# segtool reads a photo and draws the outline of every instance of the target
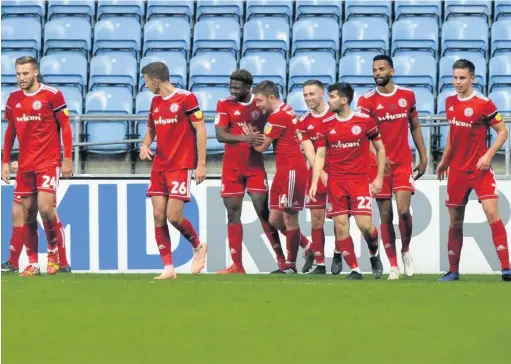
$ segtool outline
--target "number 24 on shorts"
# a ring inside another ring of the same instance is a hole
[[[56,189],[57,186],[57,182],[56,177],[51,177],[47,175],[43,175],[42,178],[43,179],[42,188],[49,188]]]

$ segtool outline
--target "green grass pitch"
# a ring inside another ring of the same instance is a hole
[[[509,362],[511,355],[511,284],[501,281],[499,276],[462,276],[462,282],[437,284],[438,276],[418,276],[400,281],[374,280],[367,274],[364,281],[346,281],[343,276],[312,277],[303,275],[293,276],[256,275],[236,276],[202,275],[198,276],[180,275],[176,281],[152,281],[153,275],[101,275],[79,274],[24,278],[2,274],[2,364],[34,363],[43,364],[117,364],[190,363],[253,364],[293,363],[494,364]]]

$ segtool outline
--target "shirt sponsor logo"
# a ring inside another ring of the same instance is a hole
[[[178,122],[178,118],[164,119],[160,116],[159,118],[154,120],[154,122],[156,125],[160,125],[173,124]]]
[[[383,122],[384,121],[389,121],[398,119],[407,118],[408,114],[407,113],[403,113],[391,114],[387,112],[385,116],[381,117],[378,117],[378,120]]]
[[[25,122],[36,121],[40,121],[42,120],[40,115],[28,115],[24,114],[20,117],[18,117],[16,118],[18,122]]]
[[[448,120],[449,124],[452,125],[463,127],[472,128],[472,124],[470,123],[460,121],[456,120],[456,118],[451,119],[453,120]]]
[[[349,142],[343,143],[342,141],[338,141],[337,143],[331,145],[332,148],[338,148],[343,149],[360,147],[360,141],[353,142]]]

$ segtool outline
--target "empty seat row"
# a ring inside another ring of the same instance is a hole
[[[152,1],[131,0],[127,1],[117,0],[80,0],[48,1],[47,10],[45,1],[17,0],[19,1],[2,1],[2,17],[21,15],[36,16],[42,20],[46,17],[50,19],[61,16],[80,15],[99,20],[109,17],[122,15],[134,17],[140,21],[144,19],[148,20],[160,16],[181,16],[191,21],[213,16],[230,16],[235,18],[239,21],[243,19],[247,21],[260,16],[280,16],[290,20],[298,20],[304,17],[315,16],[328,16],[333,17],[340,21],[344,19],[348,20],[362,16],[377,16],[391,21],[393,10],[396,20],[408,16],[432,16],[440,20],[446,20],[459,16],[477,16],[488,19],[493,15],[494,20],[511,16],[511,4],[509,0],[498,0],[493,2],[489,0],[457,0],[451,1],[399,0],[394,2],[389,0],[372,1],[300,0],[296,1],[296,9],[293,1],[265,0],[249,0],[245,2],[241,0],[198,0],[195,7],[194,0]]]

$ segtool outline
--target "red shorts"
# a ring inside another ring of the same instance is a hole
[[[325,185],[320,180],[318,183],[317,191],[315,196],[316,200],[315,202],[310,199],[308,195],[308,191],[306,191],[305,203],[305,207],[309,209],[325,209],[327,201],[327,189]],[[310,186],[312,179],[312,169],[309,169],[308,186]]]
[[[269,199],[270,209],[279,210],[291,209],[297,211],[303,210],[305,201],[305,196],[307,188],[307,169],[295,170],[277,171],[272,182]]]
[[[332,217],[340,215],[365,215],[372,216],[372,198],[370,192],[368,180],[354,181],[328,181],[328,201],[326,209],[326,217]]]
[[[498,192],[494,172],[492,169],[485,171],[464,172],[462,171],[449,170],[447,181],[447,197],[445,203],[447,207],[457,207],[466,205],[471,191],[475,190],[479,201],[498,198]]]
[[[409,191],[413,194],[415,191],[415,185],[413,175],[413,169],[411,164],[400,164],[392,168],[390,175],[384,176],[383,180],[382,189],[380,193],[373,198],[380,199],[388,199],[392,198],[392,193],[402,190]],[[377,172],[377,166],[371,166],[370,169],[370,173],[369,173],[371,182],[376,178]]]
[[[268,193],[268,187],[266,171],[262,168],[243,171],[228,169],[223,169],[221,179],[222,183],[221,188],[221,197],[240,196],[244,196],[245,192],[264,193]]]
[[[194,170],[188,169],[181,169],[183,170],[167,171],[151,171],[150,182],[146,195],[150,197],[153,196],[168,196],[169,198],[181,200],[188,202],[191,200],[191,196],[190,192],[192,172]]]
[[[19,196],[21,197],[31,195],[40,192],[44,192],[56,194],[59,182],[60,171],[60,167],[51,167],[41,171],[17,172],[14,193],[15,199]]]

